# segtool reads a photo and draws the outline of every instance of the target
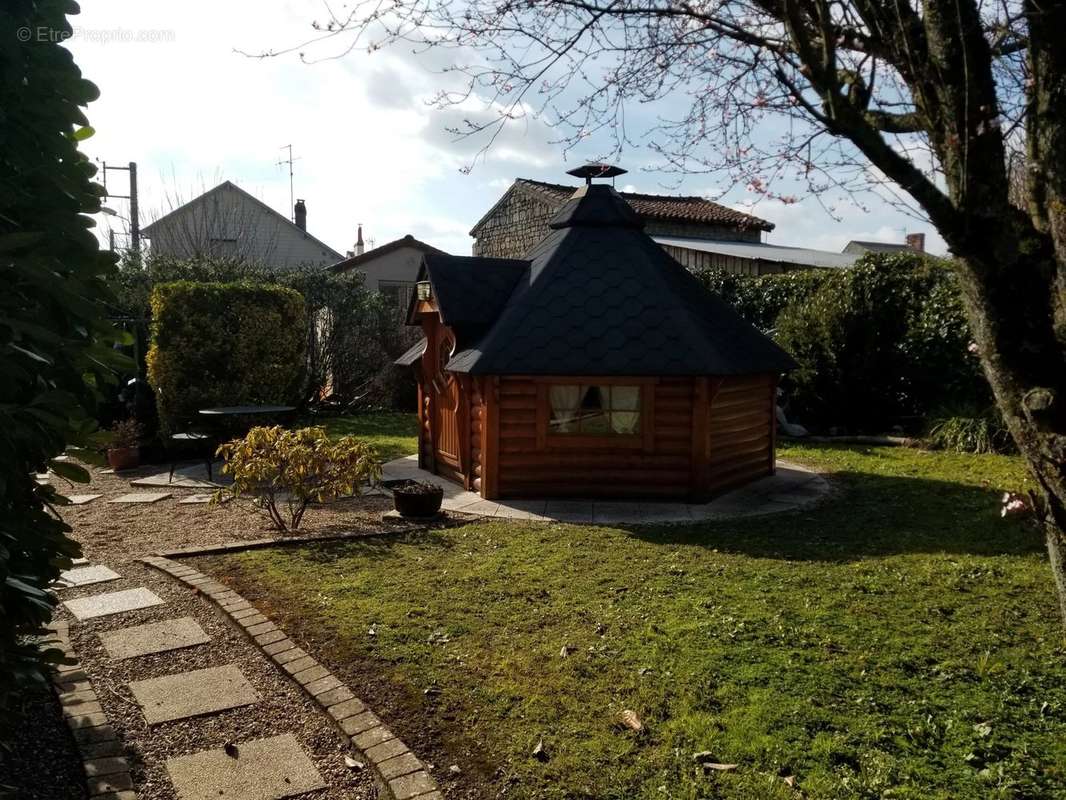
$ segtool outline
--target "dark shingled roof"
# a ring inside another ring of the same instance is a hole
[[[484,326],[485,315],[478,315],[471,329],[457,328],[459,350],[449,362],[450,370],[474,374],[663,376],[668,375],[727,375],[785,371],[795,366],[790,357],[701,284],[646,234],[614,190],[606,185],[593,185],[574,196],[552,220],[552,232],[533,249],[527,261],[427,256],[425,264],[444,323],[474,316],[470,306],[480,302],[495,303],[495,289],[488,300],[471,300],[467,293],[483,282],[498,287],[511,280],[511,292],[492,323]],[[451,276],[458,281],[442,293]]]
[[[674,222],[715,224],[747,230],[771,231],[776,226],[768,221],[727,207],[698,196],[671,196],[624,192],[620,194],[641,219]],[[543,182],[530,179],[520,178],[515,181],[513,188],[533,194],[557,207],[561,206],[569,200],[577,187]],[[495,206],[471,229],[471,235],[476,236],[476,230],[492,213]]]
[[[488,325],[495,320],[514,289],[515,284],[530,264],[522,260],[455,256],[443,254],[427,254],[423,261],[420,280],[428,276],[444,324],[453,327]]]

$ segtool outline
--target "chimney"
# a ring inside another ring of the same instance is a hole
[[[905,238],[906,245],[911,249],[918,252],[925,252],[925,233],[908,233]]]
[[[301,230],[306,231],[307,210],[304,199],[298,199],[295,204],[294,209],[294,223]]]
[[[357,239],[355,245],[355,255],[358,256],[363,254],[365,250],[361,223],[357,230]]]

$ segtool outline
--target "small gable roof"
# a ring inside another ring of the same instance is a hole
[[[749,230],[771,231],[775,227],[773,223],[755,216],[738,211],[698,196],[675,196],[622,192],[621,195],[640,219],[685,223],[703,223]],[[470,235],[476,237],[479,229],[494,213],[512,192],[518,192],[535,197],[557,209],[562,207],[570,198],[578,187],[544,182],[519,177],[501,198],[471,229]]]
[[[449,361],[449,370],[473,374],[645,376],[750,374],[785,371],[795,366],[790,356],[738,315],[729,305],[706,289],[641,229],[639,220],[621,197],[608,185],[592,185],[578,191],[551,221],[552,232],[533,249],[527,261],[454,257],[427,257],[423,267],[433,288],[442,321],[456,328],[460,349]],[[492,286],[488,297],[470,297],[480,284]],[[475,330],[463,330],[469,317]]]
[[[405,247],[410,247],[426,253],[444,253],[441,250],[415,238],[410,233],[398,239],[394,240],[358,255],[351,256],[325,268],[331,271],[341,272],[358,267],[374,259]]]

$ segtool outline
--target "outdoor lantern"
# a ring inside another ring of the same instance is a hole
[[[431,285],[429,281],[419,281],[417,284],[417,297],[419,301],[426,301],[430,300],[432,296]]]

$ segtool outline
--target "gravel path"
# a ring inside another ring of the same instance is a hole
[[[163,605],[77,623],[64,608],[59,617],[71,621],[71,642],[93,684],[108,719],[124,741],[134,783],[140,800],[176,800],[164,763],[168,758],[286,733],[293,734],[330,787],[299,796],[316,800],[376,798],[378,793],[369,772],[350,769],[344,761],[349,752],[346,743],[308,697],[235,628],[226,622],[216,608],[204,596],[145,566],[128,560],[137,554],[130,551],[124,563],[94,559],[94,563],[106,563],[123,574],[120,580],[61,592],[62,600],[145,586],[166,601]],[[257,703],[204,716],[162,723],[149,728],[129,689],[128,682],[234,663],[261,696]],[[119,661],[111,660],[97,637],[100,632],[185,616],[192,616],[212,639],[207,644]]]
[[[160,472],[158,465],[117,476],[93,467],[91,483],[71,486],[61,479],[52,479],[61,492],[72,494],[100,494],[104,496],[84,505],[63,507],[60,514],[74,529],[73,535],[82,545],[86,558],[118,570],[118,565],[161,550],[265,538],[278,535],[264,513],[254,508],[249,500],[233,500],[222,505],[180,504],[179,500],[205,490],[154,487],[141,489],[129,485],[133,477]],[[382,512],[391,508],[391,500],[369,495],[310,508],[300,529],[302,535],[380,529]],[[129,492],[169,491],[173,496],[151,504],[115,504],[107,501]]]
[[[70,732],[62,716],[60,706],[50,689],[42,686],[39,690],[25,692],[18,698],[10,716],[3,719],[2,724],[17,732],[16,737],[7,737],[7,730],[0,737],[6,744],[10,738],[10,749],[0,746],[0,796],[4,796],[4,790],[10,788],[12,797],[21,800],[84,800],[87,796],[81,761]]]

